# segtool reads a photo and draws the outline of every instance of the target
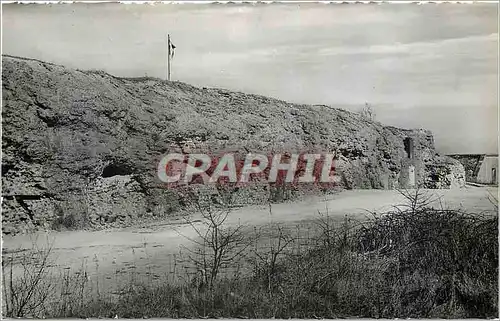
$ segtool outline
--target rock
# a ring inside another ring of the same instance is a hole
[[[466,175],[464,167],[459,161],[447,156],[440,156],[433,159],[433,162],[426,165],[427,178],[424,183],[424,187],[429,188],[461,188],[466,186]]]
[[[174,191],[165,187],[156,177],[156,166],[163,155],[172,152],[192,153],[230,151],[263,153],[319,151],[337,154],[336,180],[339,188],[398,188],[408,186],[408,166],[415,166],[416,185],[439,187],[460,186],[462,170],[458,164],[442,162],[434,149],[432,134],[424,130],[408,130],[385,126],[339,108],[293,104],[270,98],[218,89],[201,89],[182,83],[150,78],[120,78],[101,72],[75,70],[36,60],[2,55],[3,100],[2,180],[4,233],[14,233],[40,228],[98,228],[109,225],[125,225],[141,217],[163,217],[176,211],[182,204]],[[276,191],[255,186],[238,192],[241,203],[264,202]],[[414,157],[409,159],[404,143],[409,137],[413,143]],[[302,189],[314,191],[309,185]],[[443,177],[440,167],[447,170]]]

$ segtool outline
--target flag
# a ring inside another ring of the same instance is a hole
[[[169,39],[169,46],[170,58],[173,58],[174,56],[174,51],[176,47]]]

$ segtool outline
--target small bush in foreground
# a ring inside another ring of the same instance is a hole
[[[50,259],[49,259],[51,247],[45,249],[36,247],[36,242],[33,242],[33,250],[27,253],[22,254],[20,258],[15,262],[14,256],[7,253],[2,253],[2,308],[4,316],[11,317],[21,317],[38,315],[39,313],[43,313],[47,299],[54,288],[54,284],[48,280]],[[19,277],[15,278],[13,272],[15,265],[19,265],[23,272]]]
[[[496,317],[498,306],[498,246],[497,235],[498,217],[471,215],[458,211],[417,208],[395,211],[356,226],[348,222],[331,222],[316,239],[316,245],[298,253],[281,251],[281,259],[271,263],[262,261],[253,274],[237,279],[217,279],[211,287],[199,287],[188,283],[181,285],[142,286],[116,300],[90,301],[65,316],[86,317],[119,317],[130,318],[153,317],[189,318],[210,317],[283,318],[327,318],[350,317],[398,318],[455,317]]]
[[[253,266],[246,275],[230,278],[221,273],[223,265],[232,263],[231,258],[242,255],[249,243],[243,241],[243,229],[228,230],[223,226],[229,212],[225,207],[214,209],[201,208],[202,217],[208,225],[204,231],[192,225],[203,242],[197,245],[204,247],[203,255],[194,257],[209,277],[200,285],[195,279],[179,284],[132,283],[116,297],[101,295],[96,299],[86,283],[86,273],[80,278],[63,278],[63,284],[53,284],[48,281],[48,252],[39,252],[39,265],[21,264],[22,276],[14,279],[12,271],[14,264],[3,259],[4,314],[10,317],[111,317],[134,318],[152,317],[175,318],[329,318],[352,317],[389,318],[489,318],[498,317],[498,215],[468,214],[461,211],[429,208],[433,200],[417,191],[401,193],[409,202],[393,211],[364,222],[352,222],[346,217],[340,222],[328,216],[328,207],[316,222],[317,234],[307,236],[307,246],[300,247],[304,240],[279,226],[269,225],[271,240],[267,252],[245,251],[245,255],[255,255],[249,261]],[[49,292],[60,288],[61,299],[53,303],[49,302]]]

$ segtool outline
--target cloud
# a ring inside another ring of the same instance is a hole
[[[497,118],[493,118],[498,98],[498,20],[496,6],[490,5],[332,5],[305,4],[245,5],[156,5],[152,6],[108,4],[97,5],[81,4],[48,6],[28,5],[3,5],[3,53],[32,57],[81,69],[101,69],[119,76],[150,76],[165,77],[166,59],[166,34],[170,33],[177,48],[172,66],[174,79],[202,86],[213,86],[267,95],[294,102],[343,106],[356,106],[368,101],[377,106],[392,106],[379,111],[379,116],[397,126],[431,127],[437,130],[436,142],[445,141],[450,150],[458,152],[464,148],[464,144],[452,141],[457,129],[453,123],[466,124],[475,132],[470,134],[469,145],[475,142],[478,147],[492,140],[492,132],[475,129],[492,128]],[[450,106],[475,112],[453,112]],[[455,120],[450,124],[450,113]]]
[[[371,54],[378,54],[382,55],[387,54],[410,54],[414,55],[429,54],[429,52],[434,52],[441,48],[450,46],[455,47],[458,45],[463,45],[472,46],[486,42],[498,42],[498,33],[493,33],[489,35],[472,36],[460,38],[442,39],[426,42],[398,43],[383,45],[376,45],[352,47],[344,47],[340,46],[329,48],[323,48],[319,50],[318,54],[327,56],[342,55]]]

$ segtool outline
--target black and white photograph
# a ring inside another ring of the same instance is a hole
[[[169,319],[468,319],[495,319],[499,318],[498,239],[499,17],[496,1],[440,2],[177,1],[173,2],[128,1],[1,1],[1,116],[2,318]]]

